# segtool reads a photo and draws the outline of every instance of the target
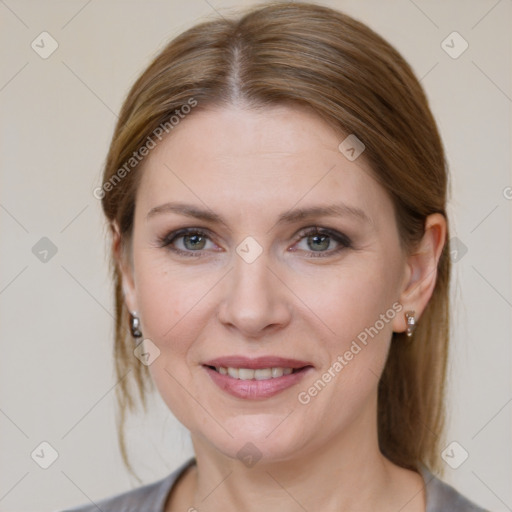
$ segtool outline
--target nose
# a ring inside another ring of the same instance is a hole
[[[219,306],[218,315],[219,321],[229,328],[238,330],[241,336],[248,338],[260,338],[285,327],[290,322],[291,316],[290,291],[269,260],[268,251],[264,250],[262,254],[254,261],[249,263],[236,253],[234,257],[234,267],[227,277],[228,281],[223,291],[224,296]]]

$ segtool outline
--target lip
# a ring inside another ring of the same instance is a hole
[[[312,364],[305,361],[271,356],[260,357],[253,359],[241,356],[230,356],[210,360],[203,364],[203,367],[211,379],[220,389],[234,397],[239,398],[253,400],[260,400],[272,397],[299,383],[307,373],[314,369]],[[227,367],[257,369],[276,367],[286,367],[300,370],[291,374],[265,380],[244,380],[232,378],[228,375],[222,375],[209,366],[220,367]]]
[[[256,358],[250,358],[243,356],[227,356],[225,357],[221,357],[204,362],[202,365],[220,367],[225,367],[255,369],[259,369],[277,367],[288,367],[296,369],[306,366],[313,366],[311,362],[273,356],[263,356]]]

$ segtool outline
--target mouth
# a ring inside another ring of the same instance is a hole
[[[304,371],[311,366],[307,365],[299,368],[283,367],[272,367],[255,369],[247,368],[239,368],[219,366],[217,367],[208,365],[204,365],[222,375],[226,375],[233,379],[244,380],[269,380]]]
[[[255,359],[233,356],[208,361],[202,365],[211,379],[221,391],[237,398],[260,400],[271,397],[299,383],[307,373],[313,370],[313,365],[305,361],[272,357],[263,357]]]

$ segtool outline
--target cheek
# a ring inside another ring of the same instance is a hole
[[[174,415],[185,425],[189,425],[190,411],[190,399],[187,393],[192,391],[188,384],[193,381],[195,370],[189,360],[191,349],[204,327],[200,320],[208,317],[204,313],[205,301],[200,300],[211,286],[208,279],[201,281],[172,271],[171,265],[163,266],[160,261],[145,262],[140,261],[138,269],[137,297],[141,319],[143,336],[155,344],[159,351],[159,355],[148,367],[152,378],[162,398]]]
[[[342,347],[376,324],[383,337],[388,337],[392,330],[390,317],[396,314],[392,307],[397,297],[396,289],[397,269],[390,265],[385,265],[382,258],[372,254],[359,257],[355,253],[336,269],[331,268],[322,273],[316,273],[314,279],[298,275],[290,286],[305,305],[310,309],[309,314],[305,308],[303,313],[312,318],[316,317],[316,323],[321,322],[325,327],[326,336],[334,343]],[[387,314],[383,324],[380,319]]]
[[[321,420],[327,430],[333,433],[343,425],[351,424],[368,406],[372,409],[380,376],[386,362],[392,330],[392,320],[398,313],[392,306],[396,302],[394,293],[396,285],[393,268],[384,266],[376,257],[373,264],[369,264],[370,258],[364,263],[347,266],[335,274],[331,273],[316,281],[314,289],[307,287],[302,288],[301,292],[304,303],[310,305],[315,314],[302,312],[318,325],[323,324],[322,332],[328,333],[322,339],[320,346],[326,351],[324,365],[317,375],[301,387],[298,399],[303,409]]]
[[[215,286],[219,281],[219,273],[213,269],[206,273],[199,264],[196,268],[191,267],[186,270],[170,263],[163,254],[148,254],[141,251],[137,264],[136,282],[137,296],[142,330],[144,338],[149,338],[159,350],[159,356],[149,367],[152,376],[164,399],[174,408],[183,401],[183,390],[182,385],[193,380],[198,369],[198,340],[204,332],[210,332],[208,324],[214,316],[214,306]]]
[[[153,249],[149,251],[141,251],[135,262],[136,266],[136,291],[144,336],[154,339],[155,343],[163,344],[167,341],[173,340],[172,346],[179,346],[181,338],[177,333],[189,329],[193,329],[194,324],[191,320],[201,307],[201,300],[213,283],[213,276],[203,275],[199,279],[195,271],[184,271],[176,265],[171,264],[163,249]]]

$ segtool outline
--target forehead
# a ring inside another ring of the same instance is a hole
[[[277,215],[295,206],[302,207],[340,202],[362,209],[374,223],[392,216],[392,204],[385,191],[373,177],[373,172],[362,156],[351,162],[337,147],[347,136],[339,133],[317,116],[306,110],[286,106],[259,110],[230,107],[200,110],[180,121],[167,138],[160,142],[147,158],[142,169],[143,174],[137,196],[137,210],[145,214],[154,207],[169,201],[178,200],[232,214],[235,219],[243,212],[250,212],[254,215]]]

